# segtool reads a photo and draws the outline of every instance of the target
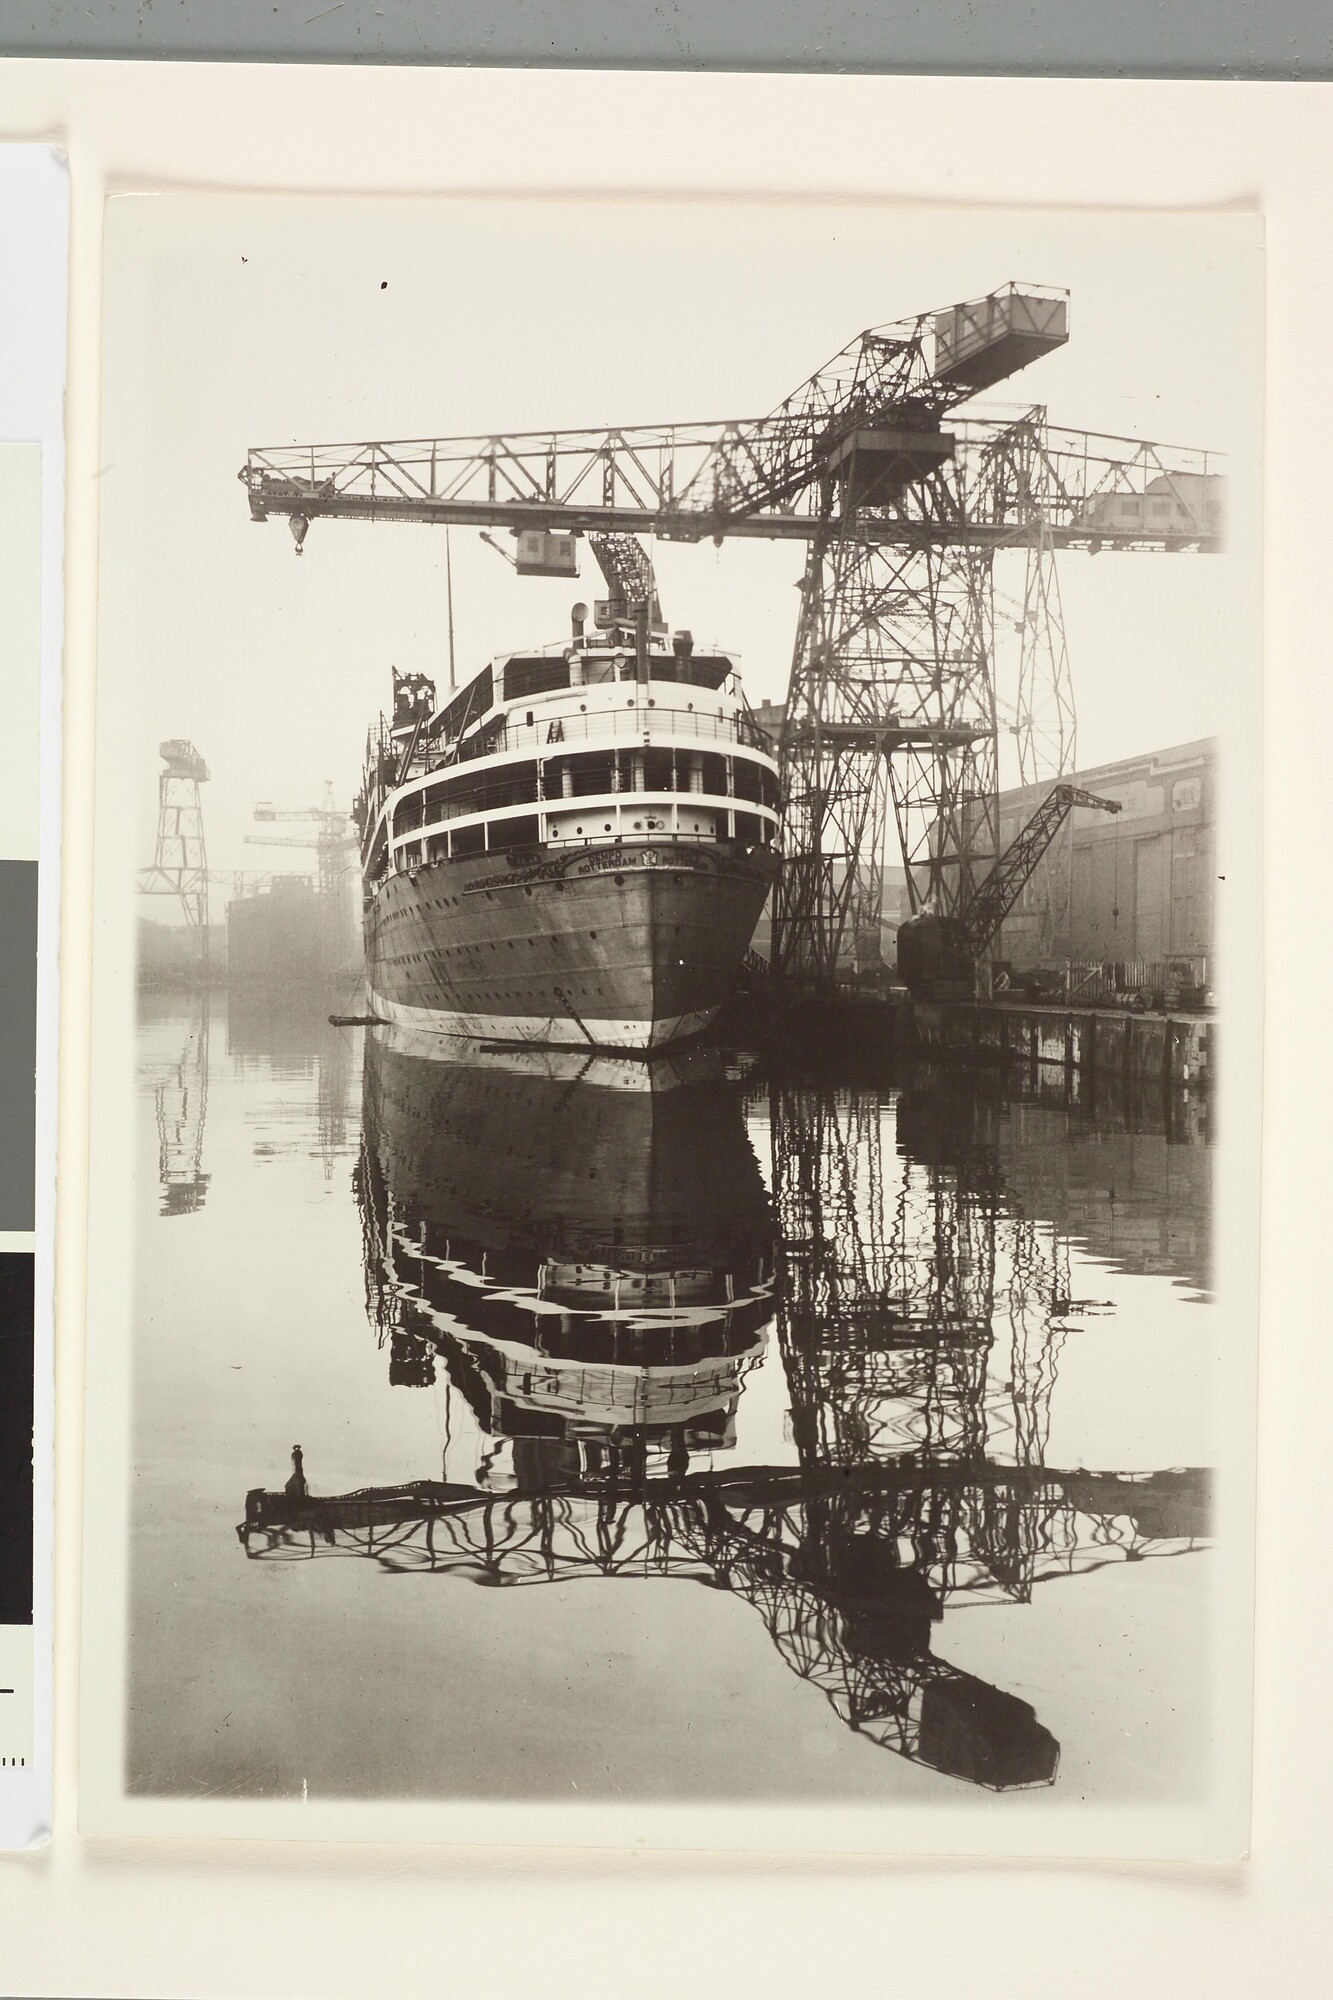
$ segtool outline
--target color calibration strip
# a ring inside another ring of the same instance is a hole
[[[33,1757],[34,1588],[35,1193],[40,696],[41,446],[33,444],[0,444],[0,1799]]]
[[[67,344],[69,179],[66,157],[49,144],[0,144],[0,1847],[29,1848],[50,1837],[53,1810],[54,1392],[55,1215],[60,895],[65,357]]]

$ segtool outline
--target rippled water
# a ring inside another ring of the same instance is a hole
[[[855,1079],[785,1075],[740,1052],[704,1051],[657,1063],[489,1050],[330,1027],[317,1015],[250,1011],[149,1002],[141,1025],[129,1790],[160,1795],[551,1799],[948,1799],[1033,1788],[1047,1798],[1192,1799],[1204,1786],[1207,1740],[1209,1382],[1216,1331],[1208,1294],[1209,1151],[1204,1105],[1080,1098],[1077,1082],[907,1069]]]

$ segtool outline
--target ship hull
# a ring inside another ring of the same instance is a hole
[[[517,863],[495,854],[432,863],[388,879],[366,907],[367,970],[375,1012],[399,1027],[498,1041],[650,1051],[701,1032],[730,995],[778,866],[770,850],[664,841],[640,846],[578,849]]]

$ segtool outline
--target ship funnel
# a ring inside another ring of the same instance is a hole
[[[303,545],[310,525],[308,517],[301,514],[292,514],[289,518],[289,525],[296,547],[296,552],[299,556],[303,551]]]
[[[694,649],[694,642],[692,634],[688,629],[681,628],[672,635],[672,649],[676,658],[684,660],[691,657]]]

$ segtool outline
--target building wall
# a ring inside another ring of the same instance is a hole
[[[1200,740],[1073,773],[1070,781],[1123,805],[1119,816],[1076,808],[1004,925],[993,954],[1021,969],[1047,964],[1208,959],[1214,948],[1215,829],[1218,746],[1215,739]],[[1003,853],[1052,788],[1050,781],[1000,794],[1000,845]],[[903,868],[891,862],[886,868],[882,952],[887,964],[895,961],[897,925],[910,913]],[[754,713],[776,742],[782,726],[782,705],[765,703]],[[754,944],[765,955],[770,947],[770,913],[766,907]],[[1068,922],[1052,930],[1050,912],[1067,906]],[[1061,870],[1068,880],[1065,894],[1058,893]]]
[[[209,926],[207,967],[206,971],[198,933],[183,923],[169,924],[140,917],[138,924],[137,955],[137,984],[142,989],[160,989],[170,991],[193,991],[206,979],[210,983],[220,983],[225,976],[227,937],[225,926],[215,923]]]
[[[322,963],[320,900],[308,880],[279,878],[272,888],[229,902],[227,914],[227,957],[229,982],[235,987],[318,990],[326,969]]]
[[[1215,825],[1218,753],[1216,740],[1207,739],[1080,771],[1071,780],[1096,794],[1122,802],[1119,816],[1077,807],[1004,925],[995,953],[1020,968],[1064,961],[1161,961],[1173,958],[1208,959],[1214,944]],[[1050,782],[1003,793],[1000,800],[1001,846],[1006,848],[1050,789]],[[1068,921],[1051,929],[1049,911],[1060,909],[1059,870],[1068,870]]]

